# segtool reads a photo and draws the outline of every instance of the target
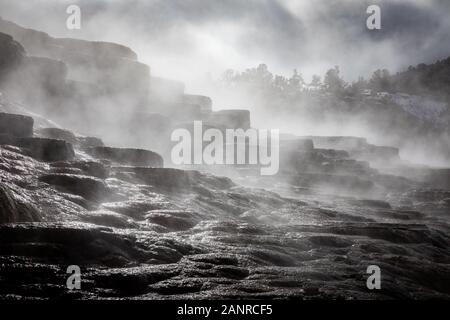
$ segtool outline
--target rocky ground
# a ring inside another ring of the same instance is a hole
[[[348,191],[335,189],[340,185],[344,187],[350,176],[333,174],[287,174],[265,179],[243,172],[233,180],[198,171],[164,168],[161,157],[151,151],[103,147],[100,139],[83,137],[58,129],[32,130],[33,119],[23,116],[0,113],[0,120],[7,119],[10,126],[3,125],[0,150],[0,210],[0,295],[3,299],[32,298],[137,298],[141,299],[214,298],[343,298],[347,299],[450,298],[450,264],[448,215],[450,208],[450,190],[428,188],[425,184],[377,173],[372,169],[353,177],[358,185],[348,185]],[[377,292],[366,289],[367,267],[374,264],[382,269],[382,289]],[[68,265],[79,265],[82,271],[82,290],[67,290]],[[377,199],[372,198],[374,187],[377,191]],[[320,188],[310,182],[319,180]],[[358,186],[363,181],[368,190]],[[342,177],[336,182],[329,177]]]
[[[280,172],[277,176],[261,177],[258,167],[237,166],[173,168],[167,155],[168,135],[176,126],[189,127],[194,120],[203,120],[210,128],[251,128],[249,111],[243,110],[213,110],[211,98],[184,93],[183,84],[150,75],[149,67],[138,62],[136,54],[130,49],[116,44],[57,38],[0,19],[0,69],[0,299],[82,298],[175,299],[247,298],[284,299],[407,299],[450,298],[450,246],[450,169],[414,166],[400,159],[398,149],[374,145],[359,137],[309,137],[283,136],[280,146]],[[81,269],[81,290],[68,290],[66,268],[77,264]],[[368,265],[378,265],[381,270],[381,290],[367,290]]]

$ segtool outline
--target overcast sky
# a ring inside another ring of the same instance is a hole
[[[140,60],[150,65],[154,74],[186,80],[210,73],[214,78],[227,68],[242,70],[264,62],[275,72],[289,75],[295,67],[308,79],[314,74],[323,74],[325,70],[335,65],[339,65],[345,78],[350,81],[361,75],[367,77],[376,68],[387,68],[394,71],[422,62],[431,62],[450,55],[450,0],[391,0],[379,1],[349,0],[140,0],[83,0],[79,1],[53,0],[0,0],[0,15],[5,19],[11,20],[25,26],[45,31],[54,36],[65,36],[118,42],[132,47],[138,54]],[[70,3],[80,5],[82,12],[82,30],[68,31],[65,26],[66,15],[65,10]],[[379,4],[382,11],[382,31],[370,31],[366,29],[366,10],[369,4]]]

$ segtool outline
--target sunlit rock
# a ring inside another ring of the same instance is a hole
[[[230,188],[234,185],[230,179],[201,173],[197,171],[173,169],[171,168],[149,168],[137,167],[130,169],[135,173],[137,178],[145,182],[154,186],[172,190],[189,191],[190,188],[203,186],[214,189],[226,189]]]
[[[138,225],[131,220],[125,215],[111,211],[107,210],[100,210],[98,211],[92,211],[88,213],[83,216],[83,220],[90,223],[96,224],[100,226],[103,226],[126,229],[127,228],[136,228]]]
[[[103,141],[99,138],[95,137],[90,137],[78,136],[77,139],[80,146],[80,147],[84,148],[95,147],[103,147],[104,145]]]
[[[78,169],[82,174],[91,176],[96,177],[102,179],[106,179],[109,175],[110,168],[104,164],[100,162],[96,161],[80,160],[74,160],[72,161],[66,161],[52,162],[50,166],[54,169]]]
[[[181,231],[188,230],[193,227],[198,223],[200,219],[199,215],[193,212],[184,211],[178,210],[152,210],[145,215],[146,220],[152,223],[160,225],[168,229],[168,231]]]
[[[32,204],[28,203],[26,199],[22,198],[20,194],[16,194],[15,192],[2,183],[0,186],[0,223],[25,222],[31,222],[40,221],[41,216],[37,208],[35,208]]]
[[[360,178],[356,176],[342,175],[327,174],[317,173],[303,173],[290,177],[291,184],[300,186],[320,189],[332,191],[334,190],[342,192],[346,190],[348,193],[355,189],[355,192],[361,192],[363,193],[368,192],[374,188],[374,183],[370,180]]]
[[[100,201],[104,199],[111,194],[109,189],[103,180],[96,178],[82,175],[68,174],[48,174],[39,177],[39,180],[48,184],[59,187],[61,191],[63,191],[79,195],[89,200],[96,201]]]
[[[128,217],[131,217],[137,220],[143,220],[146,212],[158,209],[163,210],[170,206],[167,202],[147,199],[147,201],[130,201],[108,202],[102,204],[102,208],[106,209],[113,212],[121,214]]]

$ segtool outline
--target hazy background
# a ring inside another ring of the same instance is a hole
[[[450,0],[397,0],[381,1],[341,0],[225,0],[216,1],[194,0],[86,0],[76,1],[54,0],[0,0],[0,15],[4,18],[28,27],[45,31],[54,36],[82,38],[118,42],[132,47],[138,54],[140,60],[150,65],[154,74],[186,81],[187,91],[198,91],[201,85],[198,81],[205,77],[217,78],[227,68],[241,70],[263,63],[267,64],[274,73],[288,75],[296,67],[308,81],[313,74],[323,75],[326,70],[340,64],[343,77],[349,82],[361,75],[368,77],[375,69],[384,68],[394,71],[423,62],[430,62],[448,56],[450,47],[450,24],[447,16],[450,11]],[[366,10],[369,4],[380,4],[382,11],[382,31],[370,31],[366,29]],[[68,15],[64,12],[69,4],[78,4],[82,11],[82,30],[66,30],[65,23]]]
[[[450,56],[450,0],[387,0],[383,1],[341,0],[129,0],[82,0],[78,1],[54,0],[0,0],[0,16],[26,27],[44,31],[55,37],[66,37],[116,42],[131,47],[138,55],[139,60],[150,66],[152,75],[184,81],[186,92],[210,96],[214,102],[214,109],[242,108],[251,110],[252,127],[278,128],[284,132],[302,135],[351,135],[367,137],[370,142],[400,147],[405,158],[424,163],[449,164],[450,134],[429,138],[420,133],[410,136],[410,130],[414,131],[417,122],[404,122],[403,115],[397,116],[402,122],[389,125],[391,113],[371,110],[372,114],[362,116],[353,111],[339,98],[325,102],[315,99],[277,100],[277,95],[263,90],[256,94],[245,87],[222,91],[218,90],[215,81],[228,69],[242,71],[264,63],[274,75],[291,76],[293,69],[297,69],[306,82],[310,82],[313,75],[323,76],[331,67],[340,66],[340,76],[350,84],[361,76],[369,79],[375,70],[385,68],[394,73],[420,63],[431,63]],[[66,29],[67,7],[72,4],[80,5],[82,17],[82,30]],[[381,30],[366,29],[367,7],[377,3],[381,8]],[[385,117],[374,120],[381,112]],[[422,102],[421,109],[428,108]],[[435,146],[429,142],[439,141]]]

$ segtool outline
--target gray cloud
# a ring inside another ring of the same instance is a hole
[[[322,74],[329,67],[340,65],[345,77],[350,80],[360,75],[369,76],[374,69],[385,67],[395,71],[420,62],[430,62],[450,55],[450,24],[446,15],[450,10],[450,2],[443,0],[380,0],[376,1],[340,0],[246,0],[141,0],[121,1],[117,0],[43,1],[0,0],[0,11],[3,18],[59,36],[67,36],[120,42],[130,46],[136,50],[143,61],[151,65],[155,73],[179,78],[188,81],[209,71],[215,75],[227,68],[243,69],[264,62],[276,72],[287,73],[296,67],[308,77],[315,73]],[[83,16],[83,29],[77,32],[65,29],[65,7],[73,2],[81,5]],[[376,3],[382,7],[382,31],[368,31],[365,27],[367,5]]]

